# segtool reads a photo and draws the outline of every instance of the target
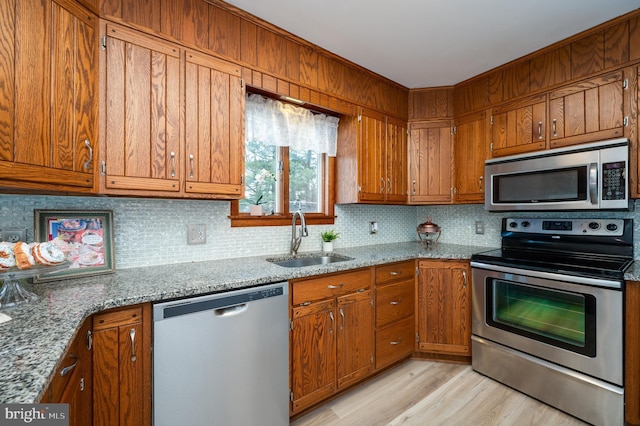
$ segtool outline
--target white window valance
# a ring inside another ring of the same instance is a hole
[[[337,133],[339,118],[322,114],[313,113],[307,109],[264,97],[257,94],[248,94],[246,101],[246,124],[245,135],[247,141],[257,141],[268,145],[287,146],[293,149],[302,151],[309,150],[335,157],[337,144]]]

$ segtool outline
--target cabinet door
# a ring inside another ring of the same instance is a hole
[[[3,41],[3,53],[0,62],[0,79],[3,83],[0,98],[0,182],[2,186],[85,193],[94,191],[94,165],[93,151],[97,146],[97,57],[98,48],[97,18],[73,2],[64,0],[34,2],[16,1],[14,7],[8,7],[10,2],[0,6]]]
[[[185,136],[186,181],[185,192],[190,193],[215,194],[232,198],[241,198],[244,194],[241,180],[244,173],[244,86],[241,79],[241,69],[236,65],[189,50],[186,54],[185,89],[186,98],[185,109]]]
[[[410,168],[409,199],[412,204],[451,203],[453,148],[451,130],[451,122],[447,120],[421,123],[415,123],[411,125],[411,133],[409,155]]]
[[[487,136],[486,113],[482,112],[457,119],[455,123],[454,162],[455,175],[454,198],[454,203],[484,203],[484,190],[485,186],[484,175],[484,164],[487,157]]]
[[[92,417],[92,395],[91,366],[88,362],[82,365],[78,364],[78,370],[74,372],[58,403],[65,403],[69,404],[69,426],[90,426],[93,424]]]
[[[419,261],[418,295],[418,310],[417,314],[419,339],[418,350],[426,352],[470,356],[471,334],[471,311],[470,272],[468,262],[454,261]]]
[[[297,413],[328,397],[336,391],[336,378],[335,374],[336,362],[336,318],[335,299],[293,307],[292,319],[291,342],[291,371],[290,375],[292,398],[291,413]]]
[[[94,356],[93,369],[94,385],[93,392],[94,424],[107,426],[120,425],[151,425],[151,400],[150,305],[141,306],[94,315]]]
[[[546,121],[545,117],[547,108],[545,95],[532,98],[528,98],[508,105],[493,109],[491,117],[491,153],[492,157],[511,155],[546,149]]]
[[[181,74],[180,51],[176,45],[111,24],[107,24],[105,63],[105,120],[106,126],[104,157],[104,192],[129,194],[133,191],[160,191],[171,193],[180,191],[181,162],[180,139],[180,112],[181,108],[180,85]]]
[[[336,319],[337,341],[337,383],[338,389],[345,388],[373,372],[374,362],[374,315],[373,300],[371,290],[366,290],[337,298],[337,315]]]
[[[407,177],[408,173],[407,158],[408,141],[407,134],[407,124],[401,121],[387,117],[386,134],[386,161],[387,165],[386,172],[387,176],[386,191],[386,202],[396,204],[403,204],[407,202]]]
[[[369,115],[361,114],[359,142],[360,146],[359,153],[360,188],[359,201],[368,202],[384,202],[386,197],[387,187],[386,156],[386,117],[377,114],[369,113]]]
[[[624,126],[623,71],[619,70],[601,76],[574,84],[552,92],[549,97],[550,139],[550,147],[553,148],[619,137],[624,136]]]

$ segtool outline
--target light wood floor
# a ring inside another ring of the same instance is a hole
[[[417,425],[424,426],[485,425],[516,426],[539,425],[543,426],[586,425],[577,419],[475,372],[467,365],[419,360],[410,360],[344,395],[329,402],[291,423],[296,426],[331,426]]]

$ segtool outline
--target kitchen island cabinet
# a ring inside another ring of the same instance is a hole
[[[456,260],[418,260],[417,309],[417,329],[418,337],[415,350],[429,354],[442,354],[467,357],[471,357],[471,274],[469,262]]]
[[[85,194],[95,192],[94,181],[95,159],[93,155],[98,143],[98,18],[71,0],[3,2],[0,6],[1,51],[0,59],[0,186],[42,192],[58,192]]]
[[[151,331],[152,323],[150,303],[100,313],[93,316],[93,415],[94,425],[117,426],[151,426]]]

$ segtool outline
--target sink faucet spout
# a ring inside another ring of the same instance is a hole
[[[303,212],[300,210],[298,210],[293,213],[292,222],[292,234],[291,243],[290,254],[294,256],[296,255],[298,250],[301,243],[302,237],[308,237],[308,232]],[[300,228],[299,231],[296,227],[296,217],[299,216],[300,220]]]

